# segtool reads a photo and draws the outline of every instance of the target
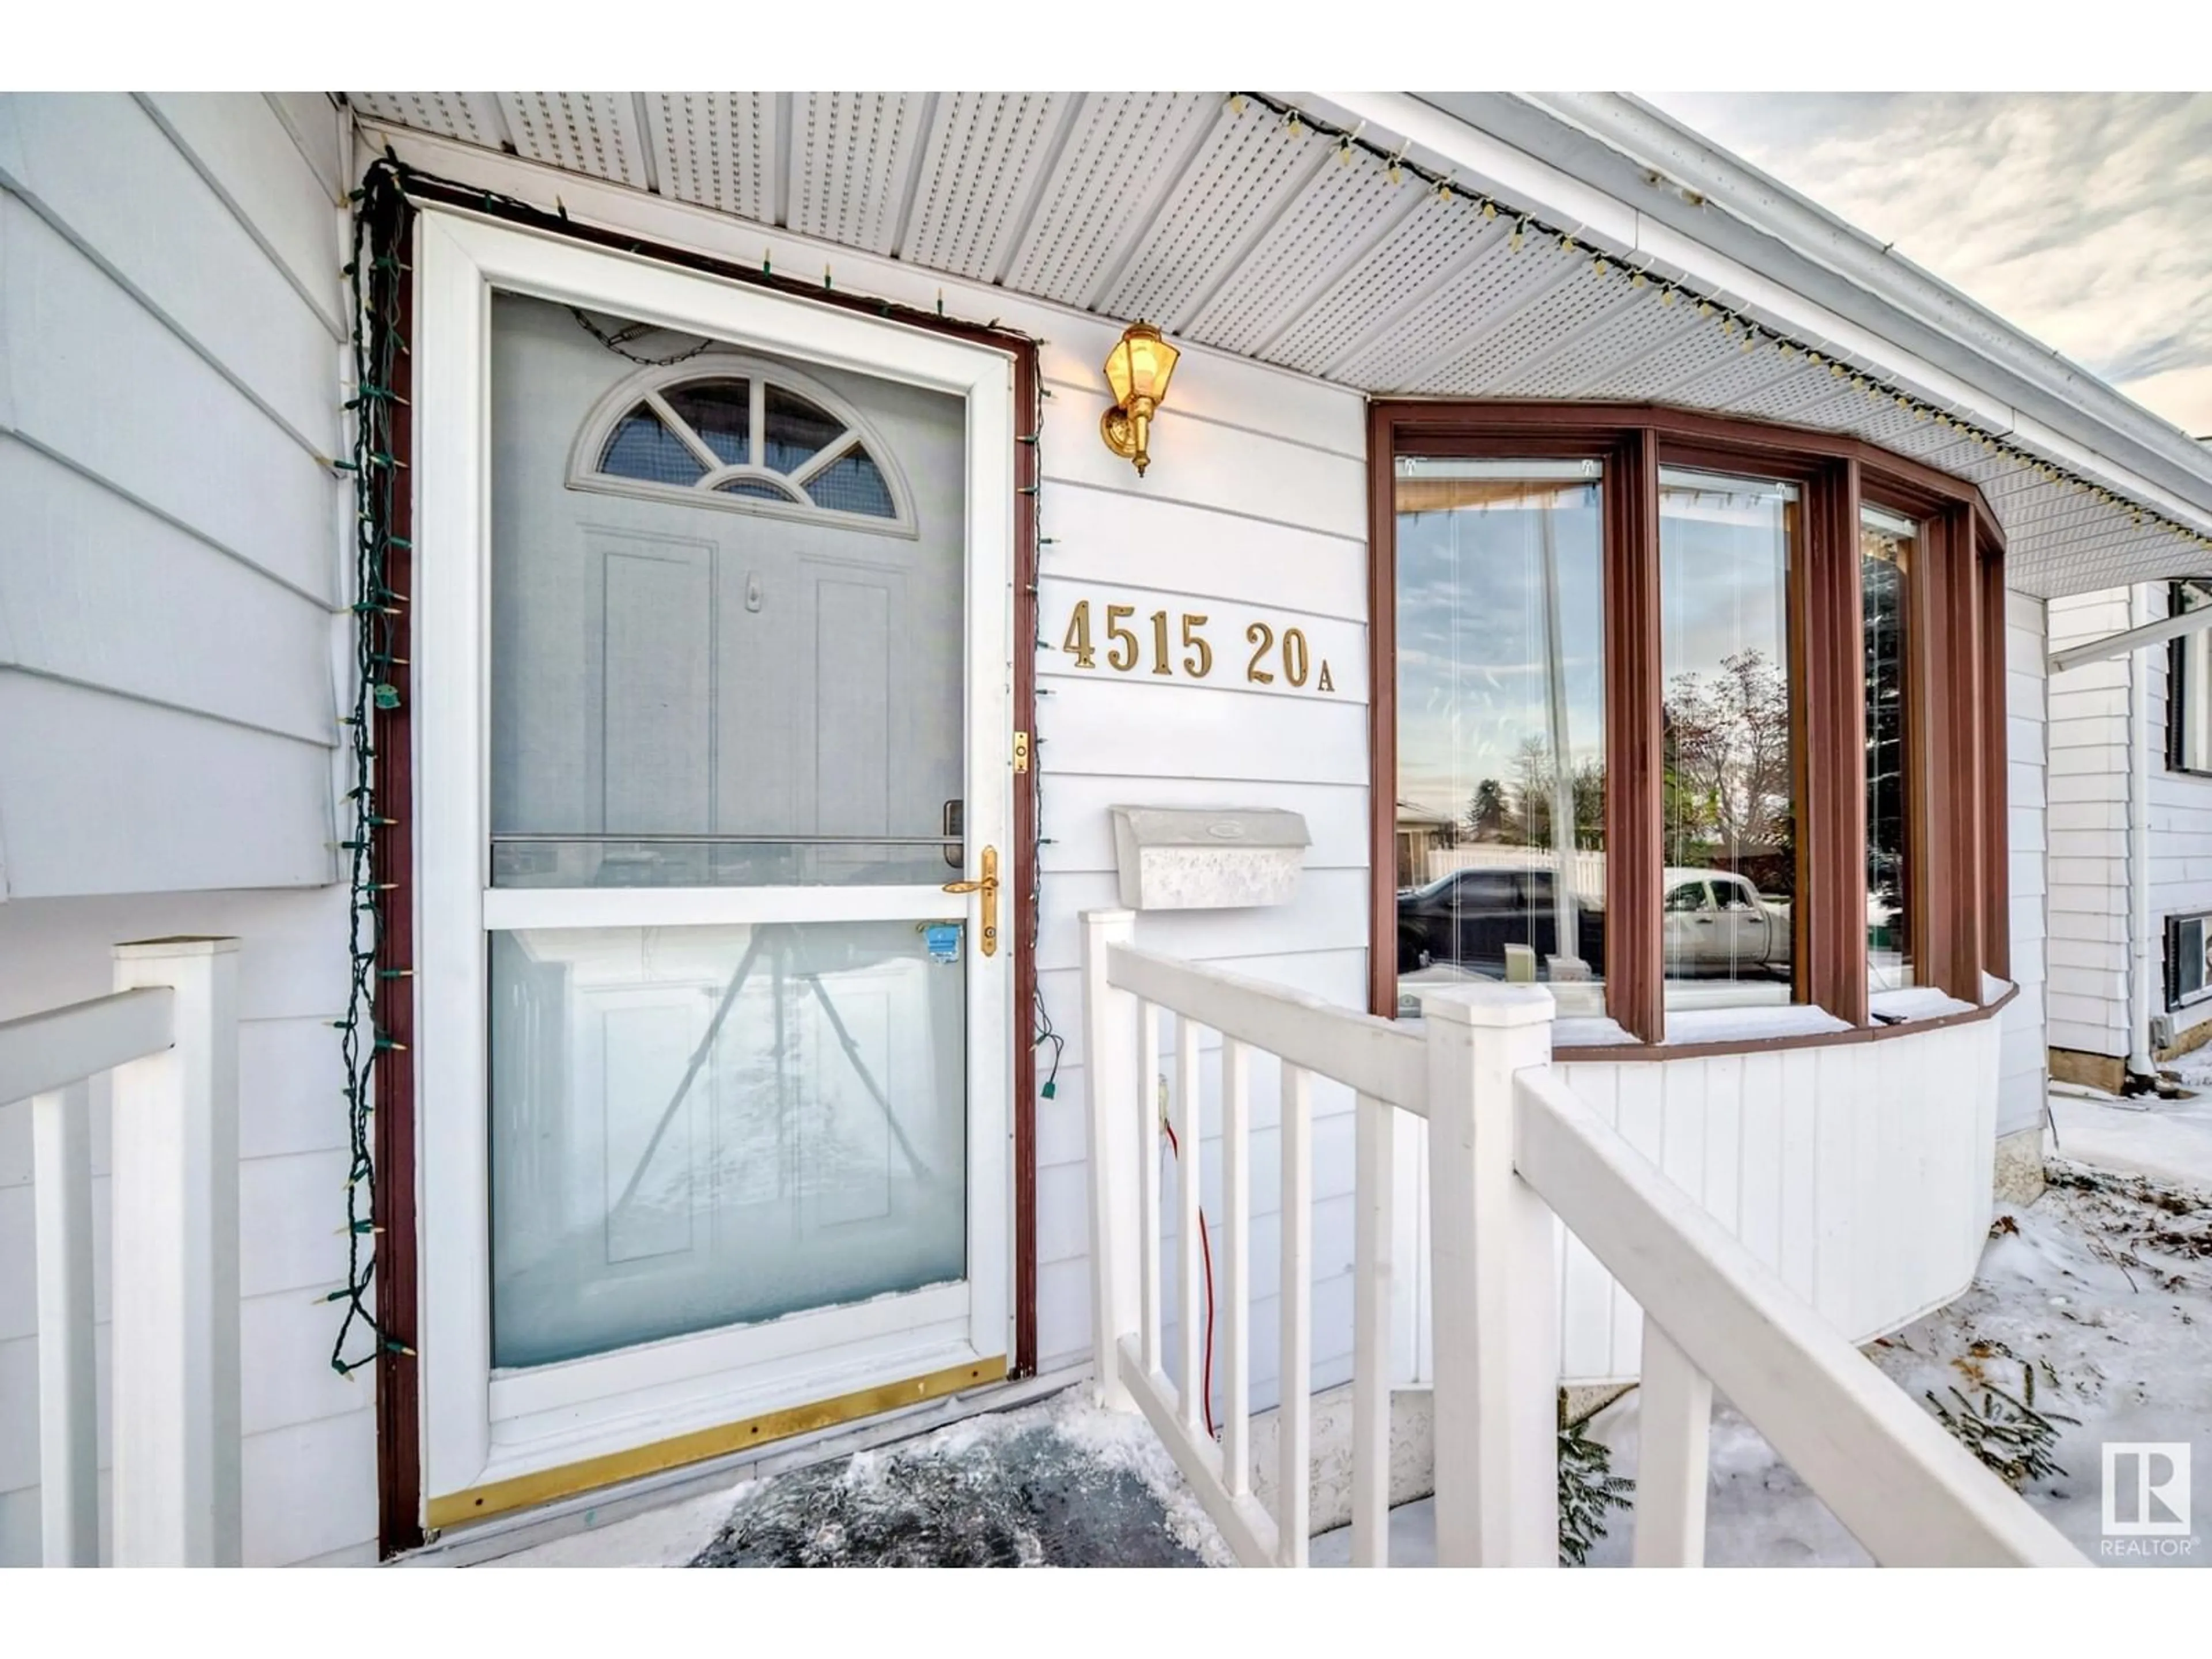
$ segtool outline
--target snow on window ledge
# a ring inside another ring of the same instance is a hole
[[[1763,1042],[1781,1038],[1848,1033],[1856,1028],[1823,1009],[1813,1006],[1758,1006],[1671,1011],[1668,1015],[1664,1047],[1722,1042]]]
[[[1973,1012],[1976,1005],[1952,997],[1936,988],[1924,987],[1874,993],[1869,999],[1869,1014],[1881,1023],[1907,1023],[1948,1017]]]
[[[1602,1017],[1561,1018],[1554,1022],[1553,1037],[1554,1050],[1581,1047],[1614,1046],[1634,1046],[1636,1038],[1612,1018]]]

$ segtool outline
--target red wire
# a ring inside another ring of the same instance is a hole
[[[1215,1297],[1210,1247],[1202,1206],[1198,1211],[1200,1238],[1205,1283],[1206,1307],[1202,1371],[1202,1407],[1206,1431],[1211,1437],[1219,1437],[1211,1410],[1211,1374],[1215,1316]],[[1179,1161],[1179,1143],[1172,1127],[1163,1116],[1162,1125],[1172,1154]]]

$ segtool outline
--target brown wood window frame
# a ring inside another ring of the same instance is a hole
[[[1370,406],[1371,1012],[1390,1018],[1397,1012],[1395,810],[1397,772],[1395,464],[1400,458],[1598,460],[1602,464],[1607,884],[1606,1012],[1635,1042],[1573,1050],[1577,1060],[1679,1058],[1771,1045],[1738,1042],[1665,1047],[1661,905],[1662,841],[1658,473],[1662,464],[1787,481],[1802,489],[1801,535],[1792,554],[1789,601],[1800,866],[1793,942],[1794,994],[1848,1023],[1849,1032],[1771,1040],[1791,1047],[1854,1041],[1930,1025],[1877,1026],[1870,1020],[1866,962],[1865,749],[1859,538],[1863,503],[1911,517],[1922,527],[1906,583],[1907,844],[1912,874],[1908,924],[1917,981],[1976,1007],[1961,1019],[1984,1018],[1983,975],[2008,973],[2003,535],[1978,487],[1854,438],[1650,405],[1380,402]]]

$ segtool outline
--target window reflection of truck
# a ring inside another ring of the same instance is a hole
[[[1455,871],[1423,886],[1401,890],[1397,896],[1399,968],[1404,973],[1444,963],[1496,979],[1505,977],[1507,945],[1529,947],[1541,964],[1558,953],[1554,872],[1547,868],[1477,867]],[[1597,970],[1604,959],[1604,914],[1601,907],[1583,900],[1575,905],[1577,956]]]
[[[1453,872],[1423,886],[1402,890],[1397,894],[1398,963],[1401,973],[1445,963],[1490,977],[1505,976],[1507,945],[1528,946],[1544,964],[1556,953],[1555,872],[1548,868],[1477,867]],[[1735,974],[1753,967],[1787,975],[1791,960],[1789,908],[1764,898],[1748,878],[1729,872],[1671,867],[1662,872],[1662,939],[1667,970],[1671,975],[1711,971]],[[1597,973],[1602,973],[1607,921],[1602,905],[1580,900],[1575,906],[1577,955]]]
[[[1767,899],[1742,875],[1716,870],[1668,868],[1663,872],[1662,945],[1666,969],[1670,975],[1715,971],[1738,977],[1745,969],[1761,968],[1786,977],[1790,969],[1790,921],[1788,908]]]

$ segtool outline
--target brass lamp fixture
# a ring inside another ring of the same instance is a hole
[[[1132,460],[1141,477],[1149,465],[1148,441],[1150,423],[1159,404],[1164,401],[1180,351],[1164,340],[1157,326],[1141,321],[1130,325],[1107,359],[1103,368],[1116,403],[1101,418],[1101,435],[1114,453]]]

